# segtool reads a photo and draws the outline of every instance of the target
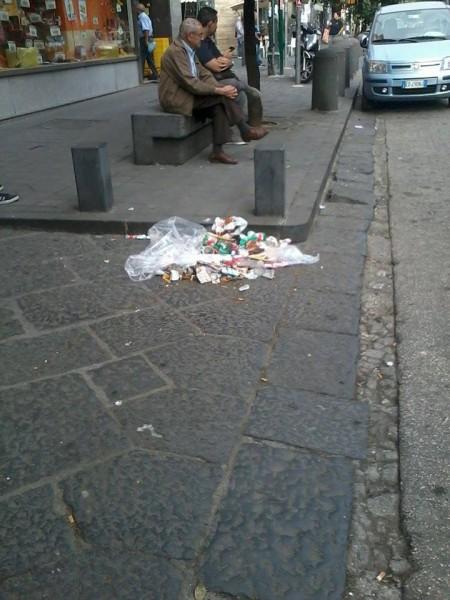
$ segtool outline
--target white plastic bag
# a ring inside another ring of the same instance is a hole
[[[130,278],[135,281],[142,281],[150,278],[162,271],[170,265],[175,265],[183,268],[195,265],[201,252],[202,244],[206,231],[204,227],[196,223],[175,216],[159,222],[152,226],[148,232],[150,243],[146,249],[139,254],[129,256],[125,263],[125,269]]]
[[[319,261],[320,257],[319,255],[315,256],[304,254],[301,251],[298,247],[289,243],[285,244],[282,243],[279,247],[266,246],[266,253],[270,261],[273,261],[273,267],[279,267],[302,264],[313,264]]]

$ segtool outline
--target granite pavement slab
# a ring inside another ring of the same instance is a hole
[[[147,351],[146,356],[154,364],[173,380],[176,386],[187,389],[222,390],[228,395],[235,395],[243,399],[253,392],[261,370],[265,365],[268,355],[268,347],[261,342],[224,336],[206,335],[184,339],[182,344],[174,342],[158,349]]]
[[[137,446],[150,449],[166,451],[183,456],[199,457],[209,462],[226,464],[233,449],[239,443],[242,424],[247,412],[247,407],[237,395],[217,394],[213,391],[168,389],[132,401],[116,407],[114,412],[128,437]],[[144,424],[152,425],[147,429],[141,429]]]
[[[166,345],[182,338],[188,338],[199,334],[198,329],[192,325],[179,314],[160,304],[154,307],[112,317],[92,325],[92,330],[111,350],[118,357],[124,356],[156,346]]]
[[[0,537],[2,541],[0,545],[0,580],[28,570],[37,566],[55,562],[62,555],[71,553],[72,547],[71,532],[63,514],[58,514],[54,509],[54,495],[51,487],[46,485],[6,499],[0,499]]]
[[[177,600],[185,587],[183,575],[165,558],[143,553],[88,550],[82,552],[66,554],[58,561],[40,568],[34,567],[16,576],[9,578],[1,584],[1,600],[38,600],[49,599],[82,600],[110,600],[114,599],[127,600],[136,600],[142,598],[146,600]]]
[[[112,418],[106,413],[98,399],[80,375],[72,374],[61,377],[27,384],[2,391],[1,405],[0,436],[3,445],[2,458],[2,471],[5,475],[0,478],[0,494],[46,477],[54,475],[61,471],[78,466],[80,462],[93,460],[113,451],[117,451],[129,447],[125,437],[121,432]]]
[[[344,333],[355,335],[358,333],[360,304],[359,299],[356,295],[309,289],[303,289],[299,287],[295,296],[287,305],[279,321],[280,326],[295,329],[305,329]]]
[[[310,289],[351,294],[359,294],[362,283],[362,276],[364,265],[364,257],[360,255],[350,254],[344,254],[333,252],[324,252],[320,251],[320,262],[309,266],[307,269],[302,270],[299,280],[298,289]]]
[[[79,472],[61,482],[64,500],[73,510],[77,517],[77,524],[82,538],[92,546],[103,550],[148,552],[180,559],[192,559],[196,554],[200,543],[206,531],[214,493],[221,479],[221,470],[202,461],[187,460],[181,457],[159,455],[137,450],[126,455],[115,458],[107,462]]]
[[[250,435],[258,438],[270,440],[327,453],[341,455],[356,459],[366,458],[368,418],[368,409],[366,404],[342,399],[335,399],[325,395],[279,387],[268,386],[259,391],[252,409],[246,431]]]
[[[91,379],[106,395],[112,406],[118,402],[167,387],[168,382],[160,376],[144,357],[137,355],[118,360],[112,361],[99,367],[88,370],[87,374]]]
[[[359,342],[357,336],[343,334],[304,330],[284,327],[279,329],[279,337],[275,345],[267,372],[268,381],[274,385],[299,389],[352,399],[354,391],[356,373],[356,364],[359,348]]]
[[[111,357],[89,332],[81,328],[59,331],[28,338],[5,341],[2,346],[2,359],[0,363],[0,386],[9,386],[62,373],[107,360]]]
[[[24,329],[21,323],[17,318],[17,316],[12,309],[6,306],[0,308],[0,340],[6,339],[13,336],[24,334]]]
[[[219,510],[216,528],[205,551],[199,575],[206,588],[212,591],[261,600],[341,600],[345,581],[345,557],[351,506],[351,463],[344,458],[324,458],[284,448],[275,448],[257,444],[246,444],[240,450],[234,469],[228,492]]]

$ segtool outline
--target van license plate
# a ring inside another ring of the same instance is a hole
[[[426,80],[407,80],[403,82],[403,87],[407,89],[415,89],[422,88],[426,87],[427,83]]]

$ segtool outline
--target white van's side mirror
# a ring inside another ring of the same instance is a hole
[[[368,46],[368,36],[366,35],[362,35],[360,39],[360,46],[363,48],[367,48]]]

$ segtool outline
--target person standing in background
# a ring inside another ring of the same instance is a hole
[[[235,30],[235,36],[237,44],[237,54],[239,59],[243,58],[244,46],[244,29],[241,16],[239,14],[236,19]]]
[[[332,20],[329,29],[329,35],[333,37],[339,35],[343,30],[343,23],[338,12],[334,12]]]
[[[256,55],[256,63],[257,67],[261,66],[262,65],[261,54],[261,46],[262,36],[259,27],[258,22],[257,15],[255,12],[255,33]]]
[[[155,47],[155,43],[153,39],[153,28],[151,20],[146,12],[146,8],[143,4],[139,3],[135,6],[138,14],[137,20],[140,50],[144,72],[145,70],[145,62],[147,62],[151,72],[150,80],[157,82],[158,80],[158,73],[154,63],[153,54]]]

